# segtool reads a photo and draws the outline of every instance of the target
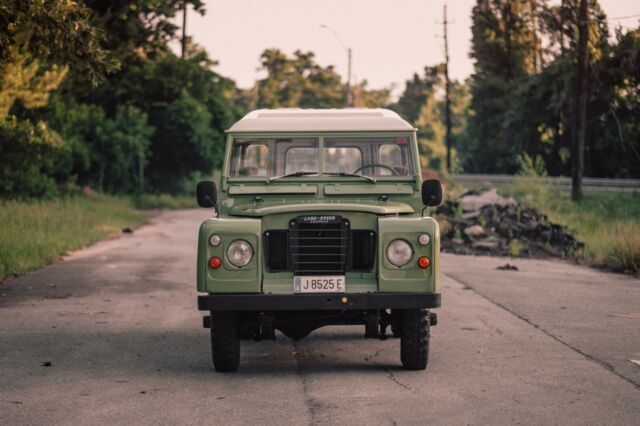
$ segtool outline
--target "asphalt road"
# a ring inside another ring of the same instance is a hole
[[[200,327],[202,314],[196,310],[195,273],[196,230],[206,211],[166,212],[133,234],[97,244],[60,262],[0,286],[0,424],[176,424],[180,423],[247,424],[638,424],[640,417],[640,367],[629,360],[640,360],[640,280],[558,262],[513,260],[443,255],[443,307],[438,310],[440,324],[432,330],[431,363],[425,372],[407,372],[399,367],[399,340],[363,340],[361,327],[326,327],[295,344],[279,334],[276,342],[243,342],[242,364],[239,373],[219,374],[211,366],[208,331]],[[507,262],[518,265],[519,271],[499,271],[494,268]]]

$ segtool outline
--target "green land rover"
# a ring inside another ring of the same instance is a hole
[[[392,111],[381,109],[348,109],[340,110],[282,109],[252,111],[228,130],[224,166],[212,181],[201,181],[197,187],[198,205],[213,209],[213,217],[202,224],[199,231],[197,270],[198,309],[211,312],[204,319],[204,326],[210,328],[213,364],[217,371],[236,371],[240,363],[240,339],[275,340],[275,329],[294,340],[302,339],[317,328],[328,325],[364,325],[364,337],[383,338],[389,325],[394,337],[400,337],[401,363],[407,369],[424,370],[428,362],[430,328],[438,319],[429,309],[441,306],[438,288],[439,252],[439,227],[427,208],[440,204],[443,192],[438,180],[422,181],[415,129]]]

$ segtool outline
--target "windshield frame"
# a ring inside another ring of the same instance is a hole
[[[283,179],[279,179],[273,182],[293,182],[326,181],[363,182],[361,178],[357,177],[337,176],[325,173],[325,138],[401,137],[409,137],[410,149],[412,153],[413,167],[412,174],[401,176],[388,175],[374,176],[375,181],[385,182],[389,181],[402,182],[415,182],[419,185],[421,181],[421,171],[415,131],[401,131],[385,132],[378,131],[374,132],[267,132],[236,132],[227,134],[227,142],[225,152],[225,156],[222,173],[223,177],[223,186],[226,190],[227,183],[261,183],[269,184],[271,179],[267,176],[230,176],[231,161],[234,139],[259,138],[318,138],[319,159],[318,164],[318,175],[294,176]]]

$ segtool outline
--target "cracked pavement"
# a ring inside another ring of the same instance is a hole
[[[430,364],[424,373],[401,370],[398,339],[364,340],[364,327],[326,327],[295,343],[279,334],[276,342],[243,342],[240,372],[217,375],[211,366],[208,330],[201,328],[202,313],[196,310],[195,263],[197,228],[207,211],[164,212],[133,234],[100,243],[71,255],[63,261],[16,279],[0,287],[0,415],[4,424],[118,424],[125,423],[148,424],[208,423],[217,424],[562,424],[636,424],[640,415],[640,368],[628,359],[640,359],[640,319],[631,314],[640,313],[640,280],[555,261],[510,260],[520,271],[497,271],[508,259],[442,255],[443,308],[437,310],[440,324],[432,329]]]

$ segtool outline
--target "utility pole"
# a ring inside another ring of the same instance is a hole
[[[452,146],[451,123],[450,87],[449,70],[448,34],[447,33],[447,6],[445,2],[443,15],[444,38],[445,62],[444,68],[445,80],[445,114],[446,136],[445,138],[446,142],[446,163],[447,171],[451,174],[451,150]]]
[[[352,49],[346,47],[342,40],[334,29],[324,24],[320,24],[321,28],[329,30],[334,36],[344,50],[346,51],[347,55],[348,65],[346,90],[345,105],[347,107],[353,107],[353,101],[354,99],[351,86],[352,60]]]
[[[576,110],[576,134],[573,152],[572,166],[572,199],[579,202],[583,197],[582,179],[583,179],[586,130],[588,91],[588,69],[589,65],[588,38],[588,25],[589,23],[588,0],[580,0],[578,23],[578,32],[579,37],[578,44]]]
[[[348,55],[348,66],[347,89],[347,94],[346,103],[348,107],[353,107],[354,105],[354,98],[351,87],[351,83],[352,61],[352,50],[353,49],[349,48],[347,49]]]
[[[187,41],[186,34],[187,12],[187,0],[183,0],[183,8],[182,12],[183,12],[182,34],[182,41],[181,39],[182,44],[181,57],[183,60],[186,59],[186,47]]]

